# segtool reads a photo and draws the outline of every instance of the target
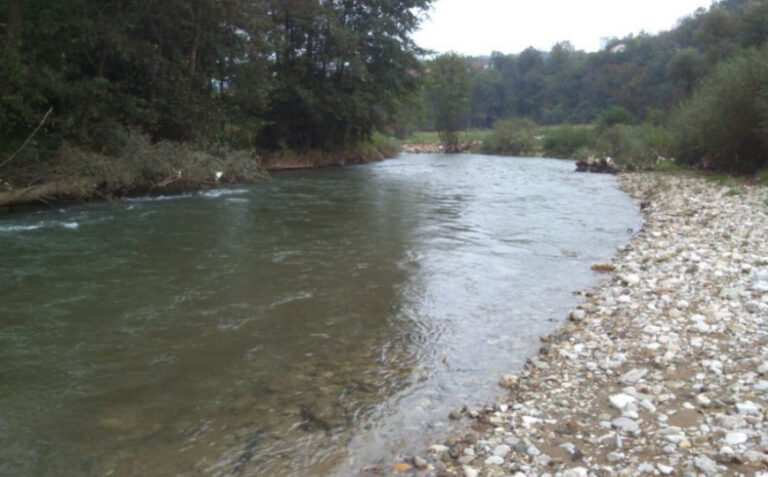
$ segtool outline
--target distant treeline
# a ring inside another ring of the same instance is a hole
[[[409,37],[431,0],[37,0],[4,0],[0,8],[0,161],[21,146],[45,117],[44,125],[23,151],[27,161],[48,156],[64,143],[115,155],[135,130],[154,139],[209,144],[218,142],[241,148],[288,149],[334,149],[369,140],[373,132],[389,124],[405,98],[417,88],[418,50]]]
[[[602,112],[613,106],[621,106],[639,120],[661,120],[671,108],[690,95],[699,82],[715,69],[717,64],[744,49],[764,44],[768,38],[768,2],[761,0],[726,0],[715,4],[708,10],[700,9],[690,16],[681,20],[673,30],[655,35],[643,34],[609,41],[601,51],[592,54],[576,50],[567,42],[559,43],[547,53],[530,48],[519,54],[506,55],[495,51],[489,58],[469,58],[474,77],[474,84],[466,126],[478,128],[490,127],[497,118],[524,117],[540,124],[581,123],[593,122]],[[434,124],[428,110],[425,125]]]
[[[471,87],[465,91],[465,104],[459,117],[452,121],[463,128],[490,128],[500,119],[523,118],[543,125],[597,123],[603,129],[614,124],[647,124],[669,126],[681,147],[673,152],[691,162],[702,159],[711,164],[745,170],[768,166],[768,52],[764,46],[768,38],[768,0],[724,0],[681,20],[675,29],[655,35],[644,34],[609,40],[601,51],[590,53],[575,50],[569,43],[559,43],[548,53],[529,48],[519,54],[507,55],[495,52],[490,57],[464,58],[464,71],[447,76],[440,74],[446,63],[456,63],[457,55],[443,55],[427,63],[427,76],[421,106],[413,108],[415,121],[401,124],[401,130],[414,129],[429,130],[447,122],[445,116],[451,114],[438,98],[450,98],[454,104],[460,103],[458,91],[469,80]]]

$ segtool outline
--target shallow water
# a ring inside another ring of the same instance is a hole
[[[347,475],[377,462],[389,462],[397,452],[415,451],[447,432],[447,414],[454,407],[493,400],[499,375],[520,367],[538,346],[538,336],[556,328],[576,301],[571,292],[595,283],[590,264],[609,258],[640,224],[634,205],[609,176],[575,174],[569,161],[471,156],[420,155],[360,167],[284,173],[267,183],[195,194],[127,200],[118,204],[97,204],[0,219],[0,475]]]

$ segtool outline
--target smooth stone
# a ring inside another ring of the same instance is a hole
[[[465,466],[463,467],[464,477],[478,477],[479,473],[479,471],[471,467]]]
[[[738,413],[742,415],[758,415],[762,407],[757,404],[751,401],[745,401],[747,402],[742,402],[735,405]]]
[[[733,446],[745,443],[748,439],[748,435],[746,433],[735,431],[737,432],[730,432],[726,434],[725,441],[729,446]]]
[[[647,473],[653,473],[654,471],[654,467],[652,464],[646,463],[641,463],[637,468],[637,472],[642,474]]]
[[[611,423],[613,427],[623,430],[626,432],[633,433],[639,432],[640,429],[638,424],[633,420],[629,418],[625,417],[621,417],[614,419]]]
[[[489,457],[484,461],[485,465],[501,465],[504,463],[504,459],[499,456],[495,455]]]
[[[428,462],[424,459],[418,456],[417,456],[413,458],[413,462],[414,466],[415,467],[420,470],[425,470],[428,466]]]
[[[698,469],[704,472],[713,474],[718,472],[717,465],[713,460],[705,456],[701,456],[694,459],[694,466]]]
[[[511,451],[511,447],[508,445],[503,444],[498,446],[494,448],[493,453],[493,455],[497,456],[504,457]]]
[[[659,472],[663,475],[670,475],[674,471],[673,467],[661,464],[657,464],[656,467]]]
[[[635,402],[636,400],[635,398],[626,394],[619,394],[613,395],[609,397],[609,401],[612,407],[619,410],[622,410],[626,408],[628,404]]]
[[[742,457],[749,462],[765,462],[768,458],[764,453],[756,450],[749,450],[743,453]]]
[[[627,385],[630,384],[634,384],[644,377],[648,373],[648,369],[634,369],[626,373],[619,378],[619,383]]]
[[[575,309],[577,310],[573,310],[570,314],[570,317],[571,321],[577,322],[581,322],[581,321],[585,320],[587,315],[585,311],[581,309]]]
[[[589,477],[588,469],[581,467],[575,467],[577,468],[568,469],[562,472],[562,477]]]
[[[606,454],[606,458],[608,462],[613,463],[623,460],[626,456],[622,453],[614,452],[608,452],[610,453]]]

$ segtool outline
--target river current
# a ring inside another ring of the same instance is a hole
[[[502,393],[495,383],[502,374],[518,369],[538,348],[538,337],[555,329],[578,300],[571,292],[593,285],[599,278],[589,266],[610,258],[641,224],[636,208],[611,176],[575,174],[572,161],[464,155],[404,155],[397,159],[363,166],[275,174],[271,182],[176,196],[140,198],[0,217],[0,475],[222,475],[351,475],[376,464],[390,465],[398,453],[417,452],[451,431],[447,413],[465,404],[479,405]]]

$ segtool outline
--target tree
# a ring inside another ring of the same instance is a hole
[[[467,59],[454,53],[450,53],[439,56],[430,62],[427,67],[428,100],[435,113],[435,128],[438,132],[446,152],[459,152],[459,132],[464,129],[467,119],[472,88],[470,65]]]
[[[369,139],[376,129],[387,127],[403,102],[417,91],[420,65],[415,56],[421,52],[410,38],[431,0],[147,0],[142,2],[69,0],[8,0],[0,3],[0,135],[4,140],[0,148],[11,148],[26,137],[50,106],[54,111],[37,139],[51,152],[66,140],[80,147],[107,153],[120,146],[127,129],[138,129],[157,140],[193,141],[204,145],[226,140],[253,147],[338,148]]]
[[[698,87],[691,98],[683,104],[675,119],[674,124],[678,139],[679,157],[690,164],[699,164],[733,172],[753,172],[768,165],[768,86],[768,47],[761,50],[749,50],[721,64]]]

